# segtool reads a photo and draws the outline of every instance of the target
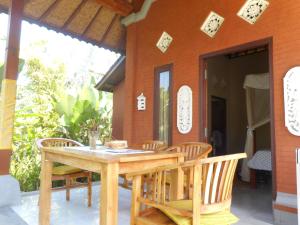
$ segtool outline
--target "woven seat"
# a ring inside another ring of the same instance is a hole
[[[66,165],[57,165],[59,166],[54,166],[52,170],[52,181],[61,180],[65,181],[65,186],[64,186],[58,189],[66,189],[66,200],[69,201],[70,199],[70,189],[80,187],[87,187],[88,189],[88,205],[90,208],[91,204],[92,192],[91,184],[92,186],[92,173],[81,169]],[[46,138],[44,139],[39,139],[36,143],[40,151],[43,147],[66,147],[83,146],[83,145],[73,140],[62,138]],[[78,177],[79,178],[84,178],[88,181],[86,182],[77,182]]]
[[[58,166],[53,168],[52,174],[55,175],[68,175],[76,173],[78,173],[84,171],[78,168],[72,167],[73,166],[61,165],[63,166]]]
[[[187,217],[182,217],[170,214],[168,217],[165,213],[158,209],[151,209],[148,213],[136,218],[137,224],[144,224],[167,225],[192,225],[192,219]],[[201,215],[200,224],[198,225],[225,225],[237,223],[239,219],[234,215],[228,211],[222,211],[222,212],[210,214]]]

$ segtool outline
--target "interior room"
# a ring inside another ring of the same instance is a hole
[[[261,195],[264,199],[259,211],[271,214],[272,210],[271,145],[270,109],[269,82],[269,54],[267,45],[261,47],[245,50],[224,55],[219,55],[206,59],[207,71],[207,89],[208,119],[208,133],[209,140],[213,147],[213,155],[217,156],[237,153],[249,151],[249,147],[253,153],[253,157],[248,152],[248,160],[252,162],[244,162],[239,165],[239,175],[241,182],[236,183],[241,196]],[[249,168],[249,163],[254,163],[250,160],[255,156],[260,158],[254,164],[263,164],[262,168],[254,166],[255,170]],[[245,173],[245,169],[249,171],[248,177],[244,177]],[[270,169],[263,170],[265,167],[269,167]]]

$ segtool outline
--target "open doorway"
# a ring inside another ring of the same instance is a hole
[[[205,77],[203,91],[204,101],[202,105],[205,109],[204,126],[206,129],[206,140],[212,144],[213,148],[213,153],[215,156],[245,152],[246,143],[252,142],[251,148],[254,156],[248,154],[250,159],[258,155],[258,163],[267,164],[254,169],[250,169],[247,162],[238,166],[240,178],[235,184],[233,201],[242,208],[247,208],[259,217],[260,220],[271,223],[272,218],[272,137],[270,94],[270,51],[269,46],[265,44],[255,46],[243,47],[214,54],[202,58],[205,66]],[[260,157],[267,157],[268,159],[260,159]],[[245,173],[245,166],[248,171]],[[246,173],[248,176],[244,177]]]

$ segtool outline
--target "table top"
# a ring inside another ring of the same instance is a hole
[[[77,158],[84,159],[91,161],[105,163],[127,162],[131,162],[145,160],[149,160],[167,158],[176,158],[185,156],[183,153],[169,152],[161,152],[157,153],[152,151],[125,149],[112,149],[102,146],[94,150],[91,150],[90,147],[43,147],[41,150],[46,153],[61,155]]]

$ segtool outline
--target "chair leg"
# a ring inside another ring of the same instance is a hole
[[[92,197],[92,172],[89,172],[88,178],[87,183],[88,181],[88,207],[91,207]]]
[[[70,191],[71,181],[69,177],[66,177],[66,201],[70,201]]]

